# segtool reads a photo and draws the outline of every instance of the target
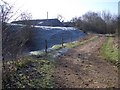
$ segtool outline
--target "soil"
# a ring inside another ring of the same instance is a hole
[[[100,52],[100,48],[104,42],[105,42],[107,38],[103,36],[101,36],[96,40],[90,41],[90,42],[84,45],[79,46],[74,48],[70,50],[65,54],[64,55],[57,58],[55,64],[56,62],[56,66],[55,71],[53,76],[54,76],[55,87],[58,88],[117,88],[118,86],[118,71],[117,66],[115,66],[109,63],[101,57]]]

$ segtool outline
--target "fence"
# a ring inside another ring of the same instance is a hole
[[[36,35],[32,40],[29,44],[28,42],[29,51],[45,51],[43,52],[48,53],[48,51],[52,50],[54,45],[55,45],[55,49],[56,48],[60,47],[60,48],[64,47],[64,43],[70,43],[74,41],[76,41],[81,38],[85,36],[87,34],[77,33],[79,32],[75,33],[70,34],[72,33],[63,34],[65,33],[61,34],[53,34],[55,33],[46,34],[46,32],[43,33],[43,31],[41,35],[41,33],[36,34]],[[60,45],[57,47],[56,46],[56,45]]]
[[[48,42],[49,44],[48,40],[45,40],[45,46],[44,50],[45,48],[45,53],[48,53]],[[64,47],[64,43],[66,43],[64,40],[63,36],[60,41],[61,47],[63,48]],[[72,36],[69,40],[69,42],[72,42],[73,38],[72,40]]]

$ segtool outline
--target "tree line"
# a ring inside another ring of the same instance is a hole
[[[75,17],[71,20],[70,24],[75,27],[79,28],[79,29],[84,31],[85,32],[91,32],[103,34],[110,34],[117,33],[118,31],[118,19],[119,19],[118,15],[113,15],[108,11],[102,11],[101,13],[99,12],[100,13],[92,12],[88,12],[83,15],[80,17]]]

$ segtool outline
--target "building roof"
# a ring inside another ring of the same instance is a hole
[[[10,23],[20,24],[24,24],[22,25],[28,24],[28,23],[32,25],[43,26],[58,26],[63,27],[64,26],[63,23],[62,23],[57,19],[38,19],[34,20],[26,20],[14,21]]]

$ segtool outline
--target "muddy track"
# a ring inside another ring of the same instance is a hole
[[[99,37],[97,40],[91,41],[85,45],[79,46],[70,50],[63,56],[59,57],[56,61],[56,66],[54,74],[55,87],[58,88],[102,88],[113,87],[117,87],[117,81],[118,77],[117,73],[118,73],[117,67],[112,65],[104,60],[103,60],[99,54],[99,50],[101,46],[106,40],[106,38],[104,37]]]

